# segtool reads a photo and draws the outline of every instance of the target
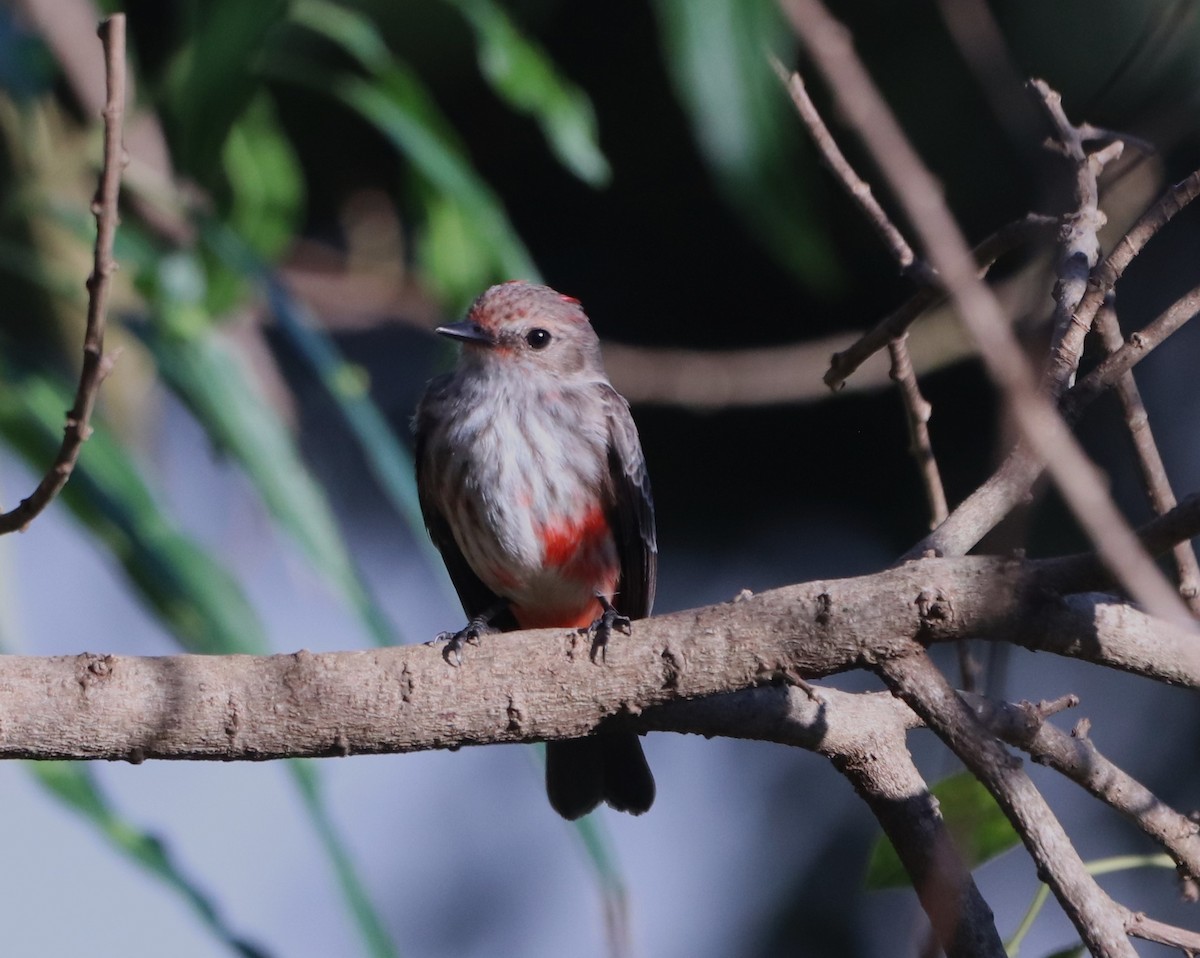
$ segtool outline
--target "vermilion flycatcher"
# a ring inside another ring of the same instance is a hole
[[[464,344],[457,369],[431,382],[415,416],[417,475],[421,506],[430,535],[440,551],[470,622],[460,632],[438,636],[447,640],[446,657],[460,662],[462,644],[496,628],[588,628],[601,648],[614,627],[629,633],[629,621],[649,615],[655,593],[657,552],[652,498],[639,438],[626,401],[612,388],[603,369],[598,339],[578,301],[544,286],[514,281],[488,289],[472,305],[465,320],[436,330]],[[568,820],[588,813],[602,800],[617,810],[640,814],[650,808],[656,791],[637,734],[609,733],[547,744],[546,784],[551,806]]]

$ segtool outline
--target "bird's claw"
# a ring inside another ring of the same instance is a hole
[[[434,645],[441,642],[447,643],[442,651],[443,659],[449,664],[455,666],[461,666],[463,661],[461,651],[462,647],[467,644],[479,645],[480,636],[496,631],[484,618],[474,618],[465,627],[455,632],[447,631],[440,632],[429,644]]]
[[[606,654],[607,644],[614,630],[619,631],[626,635],[632,635],[631,619],[627,616],[621,614],[608,602],[602,598],[603,613],[585,629],[592,642],[590,657],[594,663],[598,654],[601,661],[606,661]]]

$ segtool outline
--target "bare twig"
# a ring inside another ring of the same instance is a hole
[[[1123,908],[1126,929],[1128,934],[1145,940],[1167,945],[1180,950],[1190,957],[1200,953],[1200,933],[1195,932],[1152,919],[1142,913],[1136,913]]]
[[[771,64],[778,78],[788,91],[799,114],[827,165],[879,235],[903,271],[909,270],[917,262],[911,247],[875,198],[869,184],[858,175],[841,151],[808,94],[799,72],[788,73],[777,58],[771,57]]]
[[[1149,500],[1155,513],[1161,515],[1173,509],[1177,503],[1134,376],[1128,370],[1118,378],[1116,392],[1123,409],[1127,428],[1133,443]],[[1200,615],[1200,565],[1190,541],[1175,545],[1173,556],[1177,569],[1180,594],[1196,615]],[[1110,356],[1125,346],[1111,293],[1097,315],[1095,327]]]
[[[1196,170],[1183,180],[1169,187],[1155,205],[1145,212],[1118,243],[1100,266],[1093,273],[1086,292],[1075,313],[1075,323],[1080,326],[1090,327],[1096,313],[1125,270],[1152,238],[1184,208],[1200,195],[1200,170]]]
[[[925,490],[931,517],[930,528],[936,528],[947,516],[948,506],[937,462],[933,452],[928,426],[932,408],[921,393],[908,351],[906,334],[890,342],[889,347],[892,364],[891,378],[897,383],[904,403],[910,439],[910,451],[917,464]]]
[[[963,761],[993,795],[1016,828],[1036,864],[1039,876],[1047,883],[1093,955],[1099,958],[1137,958],[1127,939],[1121,909],[1096,884],[1055,816],[1018,762],[978,723],[970,709],[953,691],[922,649],[914,644],[910,655],[881,662],[877,670],[888,684]]]
[[[100,385],[108,370],[103,351],[109,281],[116,267],[112,251],[118,219],[118,196],[123,165],[122,128],[125,104],[125,20],[123,14],[115,14],[101,24],[99,33],[104,45],[108,96],[104,111],[104,152],[99,184],[92,208],[97,224],[93,271],[87,282],[89,296],[82,366],[74,404],[67,414],[64,438],[53,463],[34,491],[10,511],[0,515],[0,534],[22,530],[46,508],[67,482],[76,464],[83,444],[91,433],[90,420]]]
[[[1017,505],[1029,496],[1034,484],[1043,471],[1043,466],[1026,446],[1018,445],[992,476],[953,511],[945,523],[910,549],[902,558],[907,559],[917,558],[929,552],[939,555],[958,555],[967,552]],[[1069,421],[1074,421],[1094,399],[1109,388],[1167,338],[1200,312],[1200,285],[1187,293],[1090,372],[1066,393],[1061,404],[1062,415]]]
[[[1182,874],[1195,878],[1200,874],[1200,825],[1166,805],[1143,785],[1103,755],[1086,735],[1071,735],[1045,721],[1047,713],[1028,703],[1013,705],[976,696],[966,696],[977,717],[995,734],[1031,755],[1034,761],[1053,768],[1079,784],[1089,792],[1124,815],[1163,847],[1179,865]]]
[[[1088,326],[1074,321],[1074,314],[1085,293],[1091,272],[1100,256],[1099,231],[1107,220],[1099,207],[1099,177],[1105,165],[1120,156],[1124,145],[1119,139],[1090,154],[1085,148],[1082,132],[1069,121],[1062,107],[1060,95],[1041,80],[1033,80],[1030,84],[1056,129],[1057,139],[1050,142],[1072,163],[1075,173],[1075,209],[1064,221],[1057,267],[1058,281],[1054,290],[1055,306],[1051,322],[1052,338],[1050,358],[1044,377],[1044,387],[1050,396],[1056,397],[1072,383],[1081,357]]]
[[[868,183],[861,178],[843,154],[812,101],[798,72],[788,73],[778,59],[771,57],[771,64],[778,77],[788,90],[800,116],[829,168],[887,246],[902,272],[917,272],[926,280],[931,280],[927,268],[919,269],[913,250],[876,199]],[[888,345],[891,362],[891,379],[898,385],[905,408],[910,438],[910,450],[917,463],[929,502],[932,529],[944,520],[948,510],[939,471],[930,440],[928,424],[933,409],[920,391],[907,346],[906,335],[902,334],[891,340]]]
[[[1143,329],[1132,334],[1128,341],[1113,352],[1082,379],[1064,398],[1062,409],[1064,416],[1074,419],[1086,405],[1102,392],[1116,385],[1132,368],[1200,312],[1200,286],[1196,286],[1178,299]]]
[[[808,52],[822,70],[841,109],[869,149],[927,249],[930,261],[944,280],[959,316],[977,341],[989,373],[1000,390],[1026,442],[1047,464],[1047,468],[1073,513],[1103,559],[1129,593],[1161,617],[1191,625],[1194,621],[1173,587],[1142,548],[1111,499],[1099,475],[1055,409],[1040,395],[1028,364],[991,291],[978,279],[968,246],[943,199],[941,188],[920,160],[855,53],[847,33],[818,0],[786,0],[784,10]]]
[[[846,381],[868,358],[886,347],[891,340],[902,334],[927,310],[944,301],[947,295],[940,287],[922,286],[909,300],[842,351],[834,353],[824,376],[825,385],[834,390],[842,388]],[[985,275],[998,258],[1019,246],[1052,234],[1058,225],[1058,220],[1052,217],[1031,213],[1020,219],[1007,224],[975,247],[973,254],[981,276]]]

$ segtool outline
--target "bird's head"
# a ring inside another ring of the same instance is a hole
[[[436,332],[463,343],[463,363],[495,368],[501,367],[531,372],[539,370],[564,378],[602,371],[598,339],[578,300],[545,286],[519,281],[511,281],[488,289],[475,300],[463,321],[439,327]]]

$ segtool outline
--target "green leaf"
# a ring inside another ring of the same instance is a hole
[[[388,68],[393,58],[385,41],[373,22],[366,16],[327,0],[297,0],[290,7],[289,20],[329,40],[355,59],[370,73],[377,73]]]
[[[973,775],[964,771],[943,780],[930,789],[938,801],[946,824],[968,867],[972,869],[1020,843],[1019,836],[990,793]],[[911,886],[911,878],[905,870],[893,846],[886,836],[880,836],[870,856],[865,881],[868,890]]]
[[[266,952],[236,935],[224,922],[213,900],[176,863],[168,846],[159,838],[142,830],[119,814],[102,790],[90,767],[82,762],[24,762],[37,783],[63,804],[91,823],[113,848],[158,878],[182,897],[212,933],[236,954],[249,958],[265,958]]]
[[[561,163],[578,178],[595,187],[606,185],[612,177],[610,167],[599,146],[595,113],[586,94],[562,75],[544,51],[520,32],[503,9],[491,0],[449,0],[471,24],[477,39],[480,70],[496,93],[515,110],[530,116],[538,123],[549,146]]]
[[[262,84],[247,67],[257,56],[274,25],[284,16],[287,6],[285,0],[193,0],[184,7],[189,21],[184,32],[188,42],[176,53],[167,72],[163,110],[175,164],[210,189],[216,187],[213,174],[230,131]]]
[[[787,49],[794,41],[773,0],[711,0],[702,4],[689,0],[656,0],[653,6],[657,13],[665,58],[678,97],[690,117],[695,136],[726,200],[740,213],[771,255],[812,289],[828,292],[845,283],[843,271],[814,213],[814,184],[822,182],[813,151],[803,147],[798,119],[767,62],[767,51]]]
[[[264,260],[273,261],[292,241],[300,222],[304,198],[304,182],[298,159],[278,123],[270,99],[264,94],[259,94],[232,127],[223,149],[222,160],[231,193],[228,213],[224,219],[225,224]],[[210,303],[210,310],[216,314],[224,310]]]
[[[297,542],[311,564],[343,595],[363,621],[376,644],[389,644],[397,640],[396,632],[365,587],[345,545],[323,490],[312,478],[284,424],[253,384],[253,374],[223,339],[198,301],[203,292],[179,277],[195,276],[199,271],[190,257],[182,253],[162,259],[157,296],[153,299],[160,319],[141,331],[156,360],[161,374],[203,425],[210,438],[237,461],[254,484],[277,523]]]
[[[320,840],[333,866],[346,901],[354,915],[368,951],[372,958],[395,958],[397,951],[381,921],[333,824],[319,789],[320,783],[312,763],[304,760],[288,761],[288,768]]]
[[[133,460],[100,421],[93,423],[94,431],[72,476],[62,493],[62,501],[104,542],[143,596],[188,651],[211,653],[263,653],[268,646],[261,625],[238,585],[222,567],[176,528],[160,509]],[[65,411],[71,404],[72,391],[64,382],[33,373],[22,375],[0,364],[0,435],[27,458],[34,470],[44,469],[52,460],[61,439]]]
[[[372,75],[368,78],[351,73],[333,72],[314,62],[298,62],[283,50],[268,51],[261,66],[270,75],[331,95],[377,129],[407,159],[423,188],[428,218],[439,235],[430,241],[427,226],[417,246],[424,252],[441,253],[447,246],[448,210],[453,210],[454,242],[473,265],[470,269],[441,275],[430,268],[430,278],[444,299],[456,308],[469,302],[488,281],[517,278],[539,280],[539,273],[497,196],[474,170],[467,153],[421,80],[408,66],[389,54],[385,59],[380,40],[369,21],[344,9],[327,20],[315,15],[326,6],[319,0],[306,0],[298,8],[304,14],[297,22],[353,55]],[[480,284],[474,277],[487,273],[488,280]],[[473,285],[464,287],[467,276]]]
[[[287,336],[321,381],[354,435],[374,477],[396,512],[409,525],[414,541],[432,570],[440,575],[450,606],[457,604],[441,559],[426,534],[417,491],[414,465],[410,453],[397,439],[390,425],[370,397],[357,368],[346,361],[331,338],[305,308],[290,296],[280,283],[271,280],[268,285],[271,306],[281,331]]]

